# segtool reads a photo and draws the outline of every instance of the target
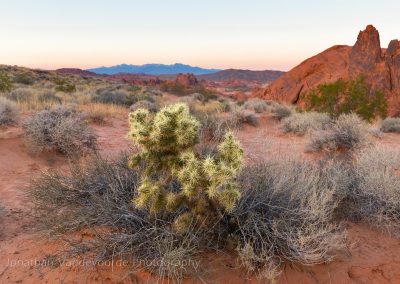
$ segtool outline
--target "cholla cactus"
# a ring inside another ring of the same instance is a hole
[[[192,224],[206,224],[218,215],[221,210],[231,211],[240,197],[240,192],[234,180],[242,164],[243,151],[238,141],[231,132],[227,133],[218,148],[218,155],[202,159],[196,152],[194,148],[199,141],[198,135],[199,123],[194,117],[190,115],[188,106],[184,104],[178,104],[166,107],[154,115],[143,109],[139,109],[134,112],[130,113],[131,130],[129,135],[135,142],[141,146],[141,152],[131,158],[130,166],[134,167],[142,162],[145,167],[137,195],[134,199],[135,205],[140,208],[147,208],[154,214],[167,211],[172,212],[185,208],[184,213],[177,217],[175,221],[175,229],[182,232]],[[180,191],[173,191],[169,190],[171,183],[175,181],[179,183]]]

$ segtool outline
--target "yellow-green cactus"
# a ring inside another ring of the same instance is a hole
[[[130,162],[130,167],[135,167],[142,162],[145,168],[141,182],[134,200],[135,205],[140,208],[147,208],[152,213],[156,214],[164,211],[175,212],[183,207],[185,212],[175,219],[174,228],[178,231],[183,231],[192,224],[197,224],[213,220],[218,214],[219,210],[232,210],[240,197],[240,192],[234,180],[242,164],[243,151],[238,141],[231,132],[227,133],[219,146],[217,155],[203,159],[196,152],[194,148],[199,141],[198,131],[200,126],[199,122],[190,114],[188,106],[184,104],[178,104],[166,107],[154,115],[143,109],[139,109],[130,114],[130,121],[131,129],[129,136],[136,143],[141,146],[141,152],[133,156]],[[180,192],[169,191],[171,181],[178,181]]]

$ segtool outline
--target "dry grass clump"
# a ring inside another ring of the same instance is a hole
[[[270,106],[268,102],[264,100],[258,99],[251,99],[247,101],[246,101],[243,106],[246,109],[252,110],[257,113],[262,113],[268,111]]]
[[[200,233],[192,230],[182,235],[175,234],[171,228],[174,214],[166,214],[155,217],[150,215],[148,211],[136,208],[132,202],[132,198],[135,194],[140,182],[141,170],[128,168],[128,156],[124,154],[113,160],[106,160],[100,157],[96,157],[87,164],[76,164],[71,166],[71,175],[64,175],[56,171],[43,173],[41,177],[33,181],[28,191],[28,198],[33,202],[35,215],[40,222],[42,230],[52,236],[87,228],[96,236],[93,240],[77,244],[71,242],[74,251],[78,253],[87,253],[91,255],[97,260],[109,260],[121,257],[130,263],[157,274],[164,280],[170,279],[179,283],[184,275],[196,269],[194,259],[203,240]],[[98,228],[109,228],[105,231]]]
[[[400,177],[398,174],[400,167],[400,157],[399,152],[394,152],[381,146],[371,146],[363,149],[356,154],[353,166],[353,173],[354,177],[353,186],[348,192],[348,198],[344,212],[353,220],[366,222],[376,227],[379,227],[400,236]]]
[[[20,103],[24,103],[33,99],[35,91],[34,89],[30,88],[18,88],[14,90],[7,94],[7,98],[16,102]]]
[[[363,147],[367,142],[368,129],[365,122],[355,114],[343,114],[338,117],[329,130],[317,131],[313,133],[309,147],[311,151],[325,150],[331,152],[339,150],[350,151],[354,151]]]
[[[88,122],[101,125],[104,125],[109,123],[108,119],[114,117],[126,115],[127,111],[125,107],[117,105],[97,103],[87,103],[89,104],[80,105],[76,106],[79,111],[82,111],[85,118]]]
[[[0,125],[7,125],[16,123],[18,119],[19,110],[16,104],[16,103],[13,102],[4,97],[0,97]]]
[[[72,109],[64,107],[57,107],[52,109],[40,111],[27,120],[24,125],[25,134],[25,138],[29,146],[33,152],[50,151],[56,151],[68,155],[74,155],[94,150],[96,147],[96,138],[93,132],[89,127],[81,114]]]
[[[315,112],[303,112],[301,113],[294,113],[288,117],[284,118],[282,121],[282,126],[285,132],[290,132],[298,134],[303,135],[310,131],[315,130],[322,130],[326,128],[330,124],[331,120],[330,116],[328,114]]]
[[[381,126],[381,130],[384,132],[389,132],[400,133],[400,118],[396,118],[390,117],[383,120]]]
[[[290,160],[266,162],[248,166],[244,169],[239,179],[242,189],[243,196],[234,213],[234,218],[238,223],[237,235],[240,239],[238,248],[240,257],[245,266],[266,275],[270,274],[275,275],[281,262],[288,261],[306,265],[311,265],[331,261],[339,250],[343,248],[345,244],[344,234],[340,224],[335,221],[334,214],[343,198],[349,183],[349,178],[345,169],[341,163],[328,162],[315,165],[310,163]]]

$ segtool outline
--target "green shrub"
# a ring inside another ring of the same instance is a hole
[[[394,118],[390,117],[383,120],[381,126],[381,130],[384,132],[391,132],[400,133],[400,118]]]
[[[16,75],[15,74],[14,81],[16,83],[27,85],[33,85],[35,81],[35,79],[32,75],[32,74],[26,72],[24,73],[20,73]]]
[[[310,149],[315,151],[322,150],[333,151],[342,150],[351,152],[355,150],[359,149],[366,145],[367,141],[368,130],[366,123],[355,114],[343,114],[339,116],[330,129],[326,130],[318,131],[314,132],[311,138]]]
[[[13,102],[3,97],[0,97],[0,125],[4,125],[16,123],[17,121],[18,116],[19,112],[17,105]]]
[[[326,128],[330,124],[331,120],[330,116],[328,114],[315,112],[304,112],[302,113],[294,113],[288,117],[284,118],[282,121],[282,125],[285,132],[291,132],[296,133],[302,135],[306,134],[309,130],[322,130]]]
[[[383,93],[379,91],[371,92],[368,89],[363,77],[360,77],[355,80],[347,81],[339,80],[333,83],[325,84],[320,85],[314,90],[305,95],[304,100],[306,104],[306,109],[313,110],[320,112],[325,112],[336,117],[343,113],[349,113],[354,112],[367,121],[371,121],[375,116],[386,117],[387,113],[387,102]]]
[[[12,86],[12,82],[9,76],[5,73],[1,72],[0,75],[0,92],[7,92],[11,91],[13,84]]]
[[[227,133],[218,148],[218,155],[208,157],[204,159],[194,150],[199,141],[199,123],[194,117],[190,115],[188,106],[184,104],[178,104],[164,108],[154,116],[144,109],[140,109],[130,114],[131,131],[129,136],[142,147],[141,152],[133,157],[130,164],[135,167],[142,163],[146,164],[137,196],[133,199],[138,208],[148,208],[152,214],[164,212],[183,212],[174,220],[174,227],[177,232],[184,232],[193,224],[203,226],[214,222],[222,211],[231,211],[240,197],[240,193],[234,179],[241,166],[243,152],[238,141],[234,137],[232,133]],[[179,184],[179,190],[171,190],[171,186],[174,182]],[[153,178],[154,173],[160,173],[157,179]]]
[[[69,81],[65,79],[61,79],[59,78],[55,80],[56,87],[55,88],[56,91],[68,93],[72,93],[76,91],[76,87],[75,84],[74,84]]]

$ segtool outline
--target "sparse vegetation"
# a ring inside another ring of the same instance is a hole
[[[163,109],[153,117],[147,110],[140,109],[130,114],[131,129],[130,137],[143,148],[141,152],[133,157],[130,164],[134,168],[141,163],[145,163],[144,173],[134,203],[140,208],[146,208],[153,214],[165,212],[182,212],[174,221],[174,227],[177,232],[184,232],[194,224],[198,226],[208,226],[217,220],[222,210],[231,211],[234,207],[240,195],[234,179],[241,165],[243,151],[232,133],[227,133],[218,148],[218,155],[203,160],[194,149],[199,140],[198,131],[200,126],[198,121],[189,114],[189,108],[184,104],[177,104]],[[151,178],[154,173],[159,173],[159,179]],[[174,184],[178,185],[176,189],[172,188]]]
[[[76,91],[76,85],[66,79],[62,78],[56,78],[54,82],[55,82],[56,85],[55,90],[61,92],[68,93],[72,93]]]
[[[331,120],[330,116],[324,113],[310,112],[304,112],[300,113],[294,113],[288,117],[284,118],[282,121],[282,125],[285,132],[292,132],[298,134],[303,135],[310,131],[315,130],[323,130],[330,124]]]
[[[400,118],[394,118],[390,117],[383,120],[381,126],[381,130],[384,132],[389,132],[400,133]]]
[[[17,105],[13,102],[3,97],[0,97],[0,125],[5,125],[12,124],[17,122],[18,118],[19,111]]]
[[[274,117],[278,119],[279,120],[281,120],[285,118],[290,116],[294,112],[294,108],[292,106],[280,104],[274,104],[271,111],[272,111]]]
[[[347,81],[339,80],[333,83],[325,84],[320,85],[318,88],[305,95],[305,101],[308,109],[320,112],[325,112],[336,117],[343,113],[355,113],[365,120],[370,121],[377,116],[384,118],[387,114],[387,102],[385,96],[382,92],[378,91],[373,92],[369,90],[362,76],[355,80]]]
[[[334,219],[334,214],[344,197],[349,184],[345,169],[340,163],[328,162],[314,165],[303,161],[287,160],[270,160],[247,166],[242,172],[240,179],[240,185],[243,191],[243,196],[233,214],[238,223],[237,236],[240,237],[238,247],[240,259],[250,271],[254,271],[266,275],[271,274],[276,275],[282,262],[287,261],[307,265],[329,262],[344,246],[344,233],[339,221]]]
[[[247,110],[240,109],[236,109],[238,110],[233,111],[230,118],[230,119],[234,120],[236,125],[248,124],[252,126],[256,126],[259,124],[259,120],[257,116],[252,112]]]
[[[362,148],[367,142],[368,129],[365,122],[355,114],[342,114],[337,119],[330,128],[331,129],[314,132],[311,138],[310,149],[315,151],[322,150],[326,150],[330,152],[341,150],[350,152],[354,152],[354,150]]]
[[[156,112],[160,109],[158,107],[155,103],[145,100],[141,100],[130,106],[130,111],[135,111],[139,109],[145,109],[151,112]]]
[[[259,99],[252,99],[247,101],[246,101],[243,106],[246,109],[252,110],[256,112],[257,113],[262,113],[268,111],[269,107],[269,105],[267,101]]]
[[[11,91],[12,87],[13,87],[12,82],[10,78],[6,73],[2,72],[0,72],[0,93],[3,93]]]
[[[391,233],[400,235],[400,225],[399,221],[400,203],[400,176],[395,172],[399,170],[400,162],[400,157],[399,152],[395,152],[381,146],[371,146],[363,149],[356,154],[353,170],[354,178],[353,184],[356,185],[348,191],[348,196],[344,212],[354,221],[361,221],[366,222],[376,227],[382,228]]]
[[[32,151],[36,152],[47,151],[57,151],[70,156],[76,155],[89,150],[94,150],[96,146],[96,137],[83,118],[83,116],[72,109],[64,107],[57,107],[52,109],[39,112],[25,122],[24,126],[25,132],[25,137],[28,144]]]

